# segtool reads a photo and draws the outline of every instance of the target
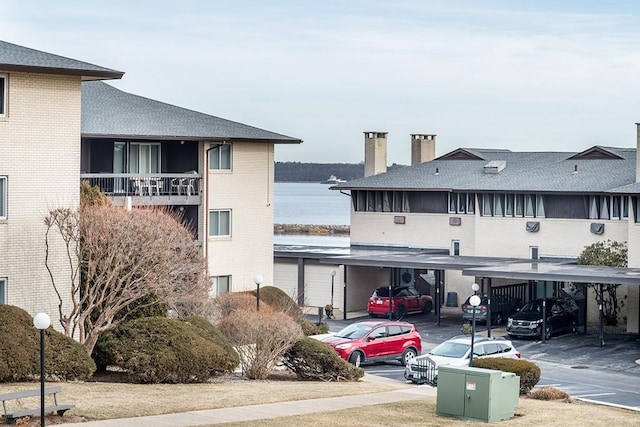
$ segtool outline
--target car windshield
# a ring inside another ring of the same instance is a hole
[[[520,311],[525,312],[540,312],[542,311],[541,302],[542,301],[536,300],[528,302],[524,305]]]
[[[360,338],[367,334],[373,327],[369,325],[353,324],[338,332],[335,336],[342,338],[355,339]]]
[[[471,345],[460,343],[448,342],[444,342],[436,347],[428,353],[431,355],[454,358],[462,358],[468,351]]]

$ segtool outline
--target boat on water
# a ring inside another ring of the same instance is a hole
[[[320,183],[325,184],[335,184],[347,182],[345,179],[343,179],[339,178],[334,175],[331,175],[328,179]]]

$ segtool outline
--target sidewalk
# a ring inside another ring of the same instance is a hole
[[[64,427],[119,427],[133,424],[137,427],[185,427],[273,418],[340,410],[350,408],[374,405],[428,397],[436,397],[438,389],[425,385],[423,386],[406,386],[393,391],[367,394],[273,403],[196,411],[181,413],[121,419],[116,419],[64,424]],[[365,374],[363,381],[393,381],[383,378]]]

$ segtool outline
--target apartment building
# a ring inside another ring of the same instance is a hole
[[[194,232],[208,262],[209,275],[212,279],[212,295],[255,288],[253,277],[258,274],[264,278],[264,284],[271,284],[273,275],[273,185],[275,144],[301,144],[298,139],[124,92],[99,80],[122,78],[121,72],[0,41],[0,264],[0,302],[20,306],[32,313],[41,311],[57,313],[57,301],[44,265],[44,218],[50,209],[63,206],[74,207],[79,204],[79,184],[82,179],[99,186],[114,204],[130,209],[139,206],[163,206],[180,212]],[[66,260],[59,246],[51,251],[56,257],[53,271],[59,281],[65,280]]]
[[[367,297],[375,287],[391,283],[399,286],[402,277],[410,277],[409,283],[426,286],[425,290],[443,301],[447,293],[454,292],[463,299],[471,293],[471,284],[482,279],[464,274],[464,268],[519,260],[574,261],[586,246],[598,241],[610,240],[629,243],[629,267],[640,268],[640,171],[636,169],[638,147],[624,148],[594,146],[579,152],[517,152],[506,149],[485,149],[463,148],[435,157],[436,135],[411,134],[412,166],[386,171],[386,132],[365,132],[365,178],[335,185],[332,189],[351,194],[351,248],[331,254],[315,255],[308,250],[288,251],[284,248],[276,251],[276,267],[283,277],[295,268],[290,259],[298,260],[298,271],[317,269],[312,261],[325,269],[340,269],[340,307],[348,311],[366,311]],[[639,316],[639,285],[623,285],[618,296],[625,300],[621,320],[627,320],[629,332],[638,332]],[[326,288],[327,278],[323,277],[321,283],[311,283],[311,275],[297,291],[313,294],[315,287]],[[524,299],[537,295],[528,280],[523,280]],[[595,299],[591,296],[589,320],[597,319],[598,310]],[[494,286],[516,285],[518,281],[494,280]],[[570,283],[560,283],[548,289],[553,294]],[[444,286],[434,289],[436,281]],[[539,283],[545,289],[552,284]]]

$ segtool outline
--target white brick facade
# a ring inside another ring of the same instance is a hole
[[[8,97],[6,117],[0,119],[0,176],[7,176],[7,218],[0,221],[0,277],[7,278],[7,303],[21,307],[33,314],[40,311],[47,312],[53,319],[52,325],[57,326],[57,299],[44,263],[45,254],[44,235],[45,231],[44,218],[50,209],[58,207],[76,207],[79,201],[80,115],[81,97],[80,77],[38,74],[34,73],[5,73],[8,77]],[[69,276],[68,264],[59,245],[52,248],[56,255],[51,262],[58,283],[62,285]],[[68,281],[62,290],[68,290]]]

